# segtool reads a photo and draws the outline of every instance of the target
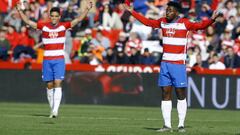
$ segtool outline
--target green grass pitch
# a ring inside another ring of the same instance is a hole
[[[60,109],[60,116],[56,119],[52,119],[48,118],[48,104],[35,104],[13,103],[0,103],[0,135],[153,135],[164,134],[175,135],[182,134],[184,133],[176,133],[176,127],[178,122],[176,109],[173,109],[172,114],[172,120],[174,131],[173,133],[159,133],[155,131],[162,126],[162,119],[159,107],[131,107],[113,106],[79,105],[62,105]],[[240,111],[219,110],[189,109],[186,121],[186,129],[188,131],[183,134],[191,135],[240,135]]]

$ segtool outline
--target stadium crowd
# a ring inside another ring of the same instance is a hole
[[[92,0],[95,6],[90,11],[86,19],[71,30],[67,32],[66,36],[65,57],[66,63],[72,63],[77,62],[95,65],[104,63],[113,64],[160,64],[162,50],[161,43],[161,30],[144,26],[133,18],[129,12],[125,12],[121,4],[123,0]],[[218,10],[221,14],[214,24],[203,31],[189,32],[188,45],[187,66],[190,67],[198,66],[213,69],[240,68],[240,2],[236,0],[178,0],[183,7],[181,16],[189,18],[193,21],[208,19],[214,10]],[[33,62],[42,62],[43,54],[43,48],[41,40],[40,32],[32,29],[28,26],[24,24],[19,15],[14,7],[19,0],[0,0],[0,61],[23,62],[30,60]],[[87,0],[25,0],[24,5],[24,11],[31,20],[45,22],[49,22],[48,14],[51,7],[60,6],[62,11],[62,21],[68,21],[80,15]],[[135,0],[133,4],[135,10],[143,14],[148,18],[153,19],[157,19],[164,16],[166,5],[169,0]]]

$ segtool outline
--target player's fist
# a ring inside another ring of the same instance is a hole
[[[93,6],[93,2],[91,1],[89,1],[87,5],[87,9],[90,10]]]
[[[135,0],[125,0],[125,4],[128,6],[132,5],[130,4]]]
[[[211,17],[211,19],[215,20],[220,16],[221,16],[222,13],[217,12],[219,11],[214,11]]]

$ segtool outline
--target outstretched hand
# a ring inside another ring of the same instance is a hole
[[[17,3],[15,8],[16,8],[17,11],[21,11],[21,4],[19,3]]]
[[[219,12],[215,10],[212,15],[211,18],[211,19],[215,20],[222,14],[220,13]]]
[[[88,9],[86,10],[90,10],[93,6],[93,2],[90,0],[88,3],[86,8]]]
[[[133,8],[128,5],[124,3],[122,5],[125,11],[126,10],[130,12],[132,12],[133,9],[131,9]]]

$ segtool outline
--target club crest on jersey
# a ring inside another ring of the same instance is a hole
[[[176,33],[175,28],[167,28],[166,33],[167,36],[169,37],[173,37],[175,34]]]
[[[49,37],[52,38],[57,38],[58,36],[58,32],[49,32]]]

